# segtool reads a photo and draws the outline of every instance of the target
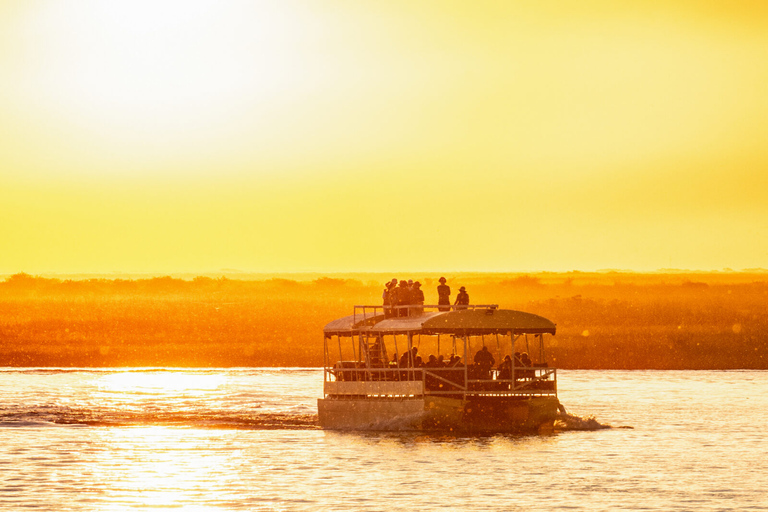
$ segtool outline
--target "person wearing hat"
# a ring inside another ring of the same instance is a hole
[[[438,306],[449,306],[447,307],[438,307],[439,311],[450,311],[450,296],[451,292],[450,288],[446,283],[446,278],[442,276],[439,280],[440,284],[437,288],[438,296]]]
[[[469,296],[464,286],[460,287],[460,288],[455,301],[456,309],[466,309],[469,304]]]
[[[398,280],[395,278],[388,283],[387,284],[387,303],[390,307],[385,310],[385,316],[388,309],[388,317],[394,317],[398,316],[398,310],[394,307],[398,305],[400,290],[398,287]]]

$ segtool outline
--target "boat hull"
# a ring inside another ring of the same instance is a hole
[[[471,397],[467,399],[430,396],[396,398],[332,397],[318,400],[318,413],[320,425],[324,428],[338,430],[419,430],[452,431],[471,433],[517,432],[539,432],[551,429],[558,413],[559,401],[553,396],[515,397],[483,396]]]

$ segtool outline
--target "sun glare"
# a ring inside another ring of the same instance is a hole
[[[50,3],[25,20],[22,31],[26,40],[24,71],[30,79],[16,93],[34,101],[40,126],[55,120],[71,127],[61,151],[69,152],[74,162],[85,147],[99,172],[122,171],[152,164],[152,170],[185,167],[211,152],[220,156],[244,143],[235,134],[247,131],[260,109],[269,108],[301,83],[302,57],[303,38],[309,31],[287,5],[232,2],[224,4],[207,0],[153,2],[142,0],[131,2]]]
[[[0,1],[0,232],[5,243],[0,269],[4,273],[206,272],[232,268],[250,272],[335,272],[416,269],[496,270],[703,269],[764,267],[768,243],[763,235],[768,211],[765,189],[768,58],[768,15],[753,2],[714,9],[688,0],[668,3],[589,1],[584,3],[542,2],[344,2],[320,0],[81,0]],[[338,243],[354,232],[355,250]]]
[[[137,393],[158,395],[169,394],[179,395],[177,394],[191,395],[204,394],[217,389],[224,384],[225,377],[215,374],[185,373],[177,371],[169,372],[129,371],[118,373],[109,373],[100,380],[99,387],[102,391],[120,393]]]

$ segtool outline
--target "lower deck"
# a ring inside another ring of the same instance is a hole
[[[320,423],[324,428],[342,430],[426,430],[474,433],[505,432],[540,432],[552,429],[560,404],[555,396],[533,396],[506,397],[475,395],[465,399],[423,395],[418,397],[384,397],[378,398],[343,396],[330,397],[318,400],[318,413]]]

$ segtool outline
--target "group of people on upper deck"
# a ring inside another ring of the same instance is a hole
[[[411,280],[399,280],[395,278],[386,283],[382,296],[385,316],[389,318],[394,317],[405,317],[423,313],[424,297],[420,282]],[[450,297],[451,293],[445,277],[441,277],[437,287],[439,311],[449,311],[451,307]],[[466,309],[469,304],[469,296],[464,286],[461,286],[454,302],[455,309]]]

